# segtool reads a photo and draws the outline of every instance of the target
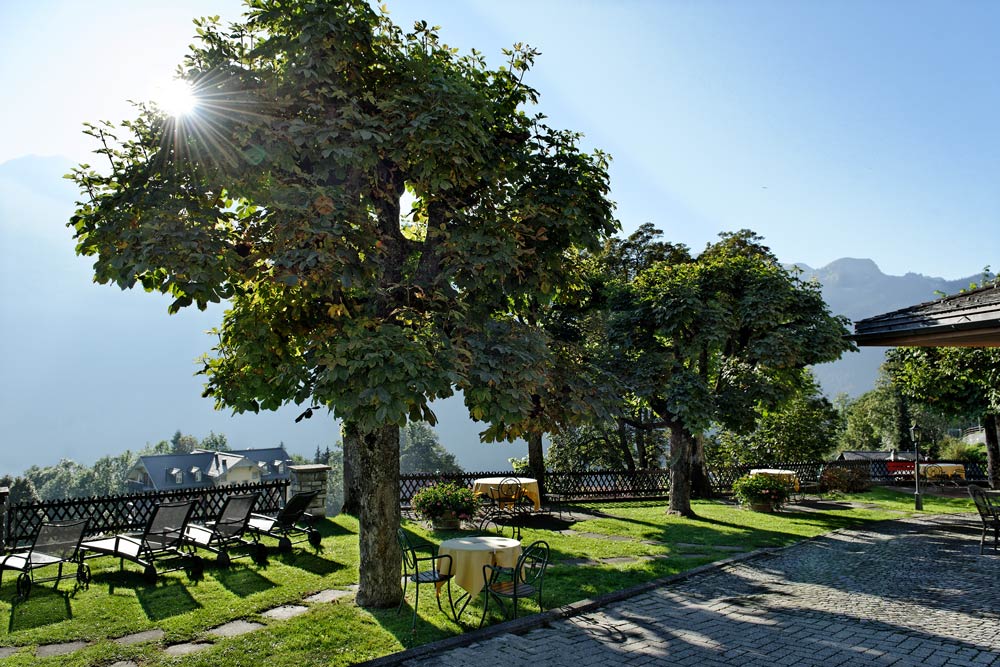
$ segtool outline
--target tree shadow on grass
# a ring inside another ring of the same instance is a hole
[[[227,569],[218,569],[213,572],[213,576],[229,591],[241,597],[246,597],[269,590],[277,586],[274,582],[264,577],[254,570],[244,566],[234,566]]]
[[[36,586],[32,590],[28,598],[21,600],[13,599],[11,607],[8,632],[12,633],[24,630],[28,630],[69,620],[73,617],[70,601],[71,593],[46,587]]]

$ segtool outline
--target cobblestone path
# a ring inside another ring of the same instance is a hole
[[[428,665],[546,665],[582,667],[593,665],[676,665],[757,667],[801,666],[1000,666],[1000,556],[988,548],[985,556],[978,555],[979,520],[968,516],[935,516],[883,522],[861,530],[834,533],[772,554],[693,576],[687,580],[624,600],[519,636],[506,635],[403,664],[413,667]]]

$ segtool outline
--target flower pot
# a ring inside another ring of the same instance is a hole
[[[454,512],[448,512],[438,517],[431,520],[432,527],[437,530],[454,530],[460,528],[461,521]]]
[[[769,501],[754,501],[749,504],[751,510],[759,512],[774,512],[775,508],[773,503]]]

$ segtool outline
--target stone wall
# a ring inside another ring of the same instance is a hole
[[[327,483],[330,466],[321,464],[309,464],[307,465],[295,465],[289,466],[290,476],[290,483],[288,489],[288,496],[301,492],[320,491],[306,511],[316,517],[326,517],[326,511]]]

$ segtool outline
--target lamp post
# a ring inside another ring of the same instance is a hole
[[[922,500],[920,492],[920,457],[919,442],[921,433],[921,429],[915,421],[910,428],[911,441],[913,440],[915,456],[915,491],[914,495],[915,501],[915,510],[923,510],[922,504]]]

